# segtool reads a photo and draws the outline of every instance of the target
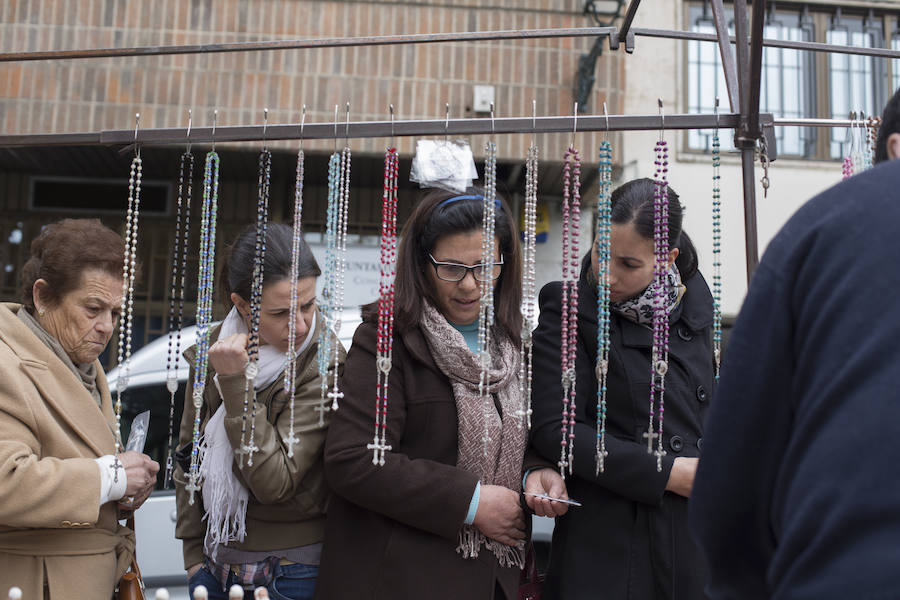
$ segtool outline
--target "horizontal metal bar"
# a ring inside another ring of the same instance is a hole
[[[406,44],[477,41],[512,40],[607,36],[618,31],[616,27],[588,27],[579,28],[516,30],[415,34],[408,35],[325,38],[169,46],[152,46],[54,51],[0,53],[0,62],[59,60],[145,56],[279,50]],[[762,46],[823,52],[830,52],[888,58],[900,58],[900,50],[847,46],[810,42],[764,39]],[[631,27],[630,32],[638,36],[699,41],[717,41],[716,34],[674,30],[642,28]],[[729,39],[734,44],[734,36]]]
[[[780,40],[765,38],[762,42],[763,47],[771,47],[822,52],[828,52],[886,58],[900,58],[900,50],[893,50],[882,48],[869,48],[853,46],[848,46],[811,42]],[[660,38],[717,42],[717,34],[673,30],[638,28],[632,28],[632,32],[637,36]],[[736,42],[734,36],[730,36],[731,44]]]
[[[608,36],[616,27],[588,27],[579,28],[544,29],[414,34],[404,35],[306,39],[171,46],[146,46],[140,47],[5,53],[0,54],[0,62],[79,59],[163,55],[192,54],[321,48],[450,42],[539,39],[573,37],[591,37]]]
[[[139,129],[136,138],[134,129],[120,130],[108,130],[92,133],[28,134],[0,136],[0,147],[11,147],[66,145],[125,145],[137,142],[143,144],[176,144],[224,142],[244,142],[310,139],[380,138],[422,136],[464,136],[469,135],[551,133],[572,132],[577,126],[577,132],[589,132],[643,130],[658,130],[662,124],[659,115],[629,115],[589,116],[579,115],[577,119],[571,116],[484,118],[391,121],[306,123],[301,133],[299,124],[268,124],[263,135],[263,125],[245,126],[216,126],[214,137],[212,127],[191,128],[189,137],[185,128]],[[672,114],[664,117],[665,130],[699,129],[718,127],[725,129],[733,128],[739,124],[739,114],[724,113],[719,115]],[[762,124],[771,125],[773,118],[771,114],[762,114]]]
[[[860,126],[865,127],[865,122],[858,120],[854,121],[847,119],[829,119],[807,118],[775,118],[773,126],[792,126],[815,127],[841,127]]]

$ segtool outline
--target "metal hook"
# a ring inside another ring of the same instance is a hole
[[[534,140],[536,129],[536,99],[532,99],[532,104],[533,111],[532,118],[532,125],[531,140],[533,146],[534,144]]]
[[[715,99],[715,104],[714,109],[716,120],[716,129],[719,129],[719,106],[720,100],[718,96],[716,96]]]
[[[859,152],[863,152],[863,147],[865,146],[866,138],[865,120],[866,120],[865,112],[861,110],[859,113],[858,126],[858,137],[859,141],[858,146]]]
[[[493,136],[495,131],[494,128],[494,104],[492,101],[490,104],[491,131],[491,135]]]
[[[218,113],[217,108],[214,112],[212,131],[211,135],[212,141],[212,151],[215,152],[216,143],[215,140],[215,134],[217,123],[217,117]]]
[[[300,135],[299,133],[300,139],[300,150],[302,150],[303,140],[303,134],[305,123],[307,107],[304,103],[302,106],[301,112]]]
[[[389,107],[391,123],[391,140],[390,144],[392,148],[395,147],[394,119],[394,108],[393,104],[390,104]]]
[[[658,107],[659,113],[661,120],[661,125],[659,135],[660,142],[664,139],[664,132],[665,128],[664,119],[664,113],[663,102],[661,98],[658,98]]]
[[[609,132],[609,118],[607,108],[607,104],[604,100],[603,105],[603,111],[605,119],[605,125],[606,127],[605,136],[607,136]]]
[[[447,141],[449,136],[448,135],[449,120],[450,112],[450,107],[449,103],[445,103],[445,141]]]
[[[135,156],[139,158],[140,156],[140,149],[138,145],[138,131],[140,120],[140,113],[136,113],[135,118],[134,138],[135,152]]]
[[[334,112],[333,126],[334,124],[334,135],[333,139],[334,145],[334,152],[337,153],[337,142],[338,132],[337,134],[338,122],[337,123],[339,107],[336,103],[335,105]]]
[[[856,111],[850,111],[848,115],[849,127],[847,131],[849,147],[847,154],[852,155],[854,148],[854,132],[856,115]]]
[[[190,154],[191,148],[190,136],[192,128],[192,109],[188,109],[188,123],[186,135],[187,143],[187,148],[186,152]]]
[[[573,112],[573,126],[572,147],[576,146],[575,145],[577,130],[578,102],[575,102]]]
[[[346,111],[345,134],[345,145],[349,147],[349,122],[350,108],[350,104],[348,101],[346,104]]]
[[[262,135],[263,146],[263,150],[267,150],[266,139],[267,128],[268,118],[268,108],[264,108],[264,121]]]

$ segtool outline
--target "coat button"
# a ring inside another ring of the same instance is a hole
[[[698,450],[702,450],[702,438],[698,438],[697,442],[697,446]]]
[[[669,445],[672,451],[677,453],[681,451],[683,447],[683,439],[679,436],[675,435],[670,438]]]
[[[706,402],[707,398],[707,393],[704,387],[702,385],[697,387],[696,391],[696,395],[697,399],[701,402]]]
[[[693,336],[692,332],[684,326],[680,326],[677,331],[678,336],[684,341],[688,341],[692,340]]]

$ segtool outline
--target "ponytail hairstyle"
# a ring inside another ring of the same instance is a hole
[[[640,178],[625,183],[611,193],[612,222],[618,225],[631,224],[643,239],[654,240],[654,195],[656,188],[655,182],[648,178]],[[696,250],[688,235],[682,230],[683,210],[678,194],[668,186],[668,240],[669,250],[676,248],[680,251],[675,262],[683,281],[689,280],[698,270],[698,260]]]
[[[232,305],[231,294],[235,293],[246,301],[250,303],[256,242],[256,224],[247,227],[232,244],[227,252],[221,275],[221,299],[226,308],[230,309]],[[275,223],[267,223],[266,248],[263,269],[263,286],[290,278],[291,273],[293,228],[285,224]],[[301,236],[299,248],[298,279],[320,276],[321,271],[311,250]]]

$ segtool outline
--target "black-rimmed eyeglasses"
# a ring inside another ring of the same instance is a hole
[[[502,255],[500,262],[474,265],[470,266],[456,263],[438,261],[429,252],[429,257],[435,269],[436,274],[438,278],[445,281],[456,282],[462,281],[466,277],[467,273],[471,271],[475,280],[479,282],[497,280],[500,276],[503,264],[503,260]]]

